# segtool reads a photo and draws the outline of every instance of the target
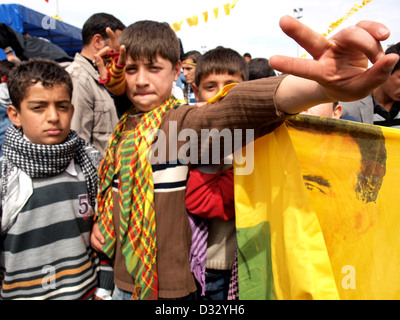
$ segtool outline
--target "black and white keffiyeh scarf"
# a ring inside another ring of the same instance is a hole
[[[19,168],[32,178],[39,178],[55,176],[65,171],[73,158],[80,166],[85,177],[88,192],[92,207],[95,208],[98,181],[97,168],[95,165],[95,159],[91,158],[90,149],[94,150],[93,146],[78,136],[76,132],[71,130],[65,142],[57,145],[46,145],[34,144],[24,138],[22,130],[23,129],[10,125],[5,134],[2,149],[4,156],[1,170],[1,174],[5,182],[3,184],[3,195],[7,192],[6,188],[7,184],[7,178],[15,166]]]

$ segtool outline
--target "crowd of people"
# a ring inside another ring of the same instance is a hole
[[[0,111],[3,115],[0,128],[3,137],[0,164],[1,194],[0,299],[49,299],[146,300],[169,299],[200,300],[239,300],[232,155],[222,148],[217,154],[209,155],[213,130],[253,129],[255,139],[273,131],[293,115],[307,110],[311,114],[338,118],[395,127],[400,125],[400,71],[399,67],[400,43],[384,52],[379,44],[391,34],[383,25],[373,22],[360,23],[348,34],[345,29],[328,40],[291,17],[281,18],[281,28],[315,57],[313,61],[279,56],[268,59],[242,55],[230,48],[218,47],[202,54],[196,51],[183,52],[182,44],[168,24],[154,21],[139,21],[127,26],[111,14],[97,13],[88,19],[82,28],[83,48],[68,66],[43,58],[15,62],[1,61]],[[178,139],[173,133],[188,130],[199,137],[205,128],[210,130],[206,140]],[[190,159],[202,159],[185,163],[180,152],[190,141]],[[147,157],[155,147],[154,159]],[[161,140],[160,131],[167,136]],[[374,65],[368,69],[369,59]]]

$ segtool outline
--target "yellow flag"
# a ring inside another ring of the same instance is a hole
[[[218,8],[214,8],[213,10],[215,18],[219,18],[218,17],[219,8],[217,7]]]
[[[230,13],[231,6],[230,3],[228,3],[224,5],[224,7],[225,15],[227,15],[227,17]]]
[[[396,204],[398,197],[398,178],[400,174],[400,130],[342,120],[302,115],[295,117],[269,135],[255,141],[254,152],[254,169],[251,175],[243,176],[235,175],[235,192],[239,272],[239,299],[390,299],[400,299],[400,280],[398,276],[400,257],[397,253],[400,243],[400,221]]]
[[[206,24],[208,21],[208,12],[206,11],[207,12],[203,12],[203,17]]]
[[[198,16],[196,15],[192,17],[186,19],[187,22],[190,27],[195,26],[199,25],[198,24]]]
[[[175,32],[180,31],[181,29],[181,27],[183,23],[183,21],[181,21],[177,23],[173,23],[173,25],[172,25]]]
[[[239,298],[243,300],[254,299],[339,299],[323,236],[316,214],[313,210],[305,189],[295,151],[286,128],[283,124],[272,133],[256,140],[254,146],[254,169],[251,175],[235,175],[234,179],[235,187],[235,201],[238,249],[239,281]]]

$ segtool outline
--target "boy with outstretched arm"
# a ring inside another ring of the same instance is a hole
[[[3,156],[0,161],[1,173],[1,244],[0,258],[1,299],[91,299],[99,285],[99,258],[90,245],[90,234],[95,206],[97,190],[97,166],[100,160],[100,153],[69,128],[74,109],[71,103],[72,89],[72,82],[67,72],[55,62],[41,59],[34,59],[23,63],[13,69],[9,77],[8,84],[12,104],[8,108],[8,115],[13,124],[6,130],[3,146]],[[102,289],[112,289],[112,268],[108,287]]]
[[[92,238],[92,245],[115,259],[114,266],[117,294],[123,298],[146,299],[191,297],[197,288],[189,263],[191,232],[185,205],[185,191],[188,163],[179,159],[183,156],[179,151],[190,139],[178,139],[178,135],[186,129],[199,137],[202,129],[253,129],[255,139],[272,131],[283,123],[288,117],[314,105],[331,101],[357,99],[364,96],[387,78],[398,58],[390,55],[385,56],[379,42],[388,38],[389,32],[382,24],[371,22],[361,22],[355,27],[344,29],[328,40],[291,17],[287,16],[281,19],[281,28],[314,56],[314,61],[277,56],[271,57],[270,64],[274,69],[296,76],[275,77],[239,83],[219,102],[199,108],[192,106],[181,106],[171,94],[172,85],[180,73],[179,42],[167,24],[145,21],[137,22],[124,30],[119,39],[121,46],[121,57],[126,53],[126,59],[118,60],[119,64],[126,65],[125,75],[126,93],[133,105],[132,109],[123,116],[111,139],[107,154],[100,167],[100,188],[98,198],[99,208]],[[200,141],[192,142],[190,150],[200,160],[204,152]],[[149,160],[148,155],[153,142],[152,137],[157,137],[156,151]],[[375,64],[367,70],[369,60]],[[168,144],[163,146],[160,140]]]

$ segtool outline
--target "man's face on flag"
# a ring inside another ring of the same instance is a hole
[[[355,241],[373,226],[377,218],[377,210],[374,202],[367,203],[357,198],[356,193],[356,187],[361,168],[361,155],[360,148],[356,141],[349,135],[309,133],[303,130],[302,143],[306,148],[303,150],[297,149],[302,170],[305,185],[309,192],[311,201],[319,219],[329,253],[331,254],[340,249],[340,245],[346,241]]]

